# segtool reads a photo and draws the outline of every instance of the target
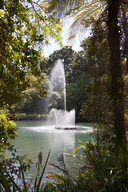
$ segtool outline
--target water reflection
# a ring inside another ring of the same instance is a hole
[[[28,154],[28,158],[33,160],[33,165],[30,172],[27,173],[27,177],[32,177],[30,176],[34,173],[36,176],[37,169],[36,171],[36,166],[35,166],[38,160],[38,155],[40,151],[42,152],[43,156],[43,165],[45,162],[49,151],[51,148],[51,153],[50,155],[49,162],[57,163],[57,158],[60,154],[64,154],[65,157],[65,153],[72,153],[78,144],[78,139],[83,141],[83,142],[91,140],[91,136],[87,133],[90,129],[91,132],[91,128],[89,128],[89,124],[87,129],[75,130],[56,130],[52,128],[54,127],[48,127],[43,125],[41,126],[42,122],[34,121],[22,121],[18,122],[17,123],[18,127],[19,127],[18,131],[19,137],[12,141],[18,152],[18,153],[23,154]],[[76,159],[66,159],[67,168],[68,167],[72,165],[74,164],[72,163],[77,163]],[[53,167],[49,166],[48,165],[46,171],[55,171]]]

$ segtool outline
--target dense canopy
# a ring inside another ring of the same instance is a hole
[[[10,105],[20,99],[21,95],[21,91],[25,89],[29,84],[29,78],[25,78],[28,73],[31,73],[35,75],[39,75],[43,67],[41,64],[41,59],[43,51],[42,49],[44,45],[49,43],[49,39],[53,38],[61,44],[61,38],[60,36],[62,23],[56,18],[50,14],[46,14],[46,10],[45,3],[36,2],[27,0],[23,0],[21,1],[17,0],[13,0],[9,1],[1,0],[0,5],[0,64],[1,62],[0,69],[0,107],[5,103]]]

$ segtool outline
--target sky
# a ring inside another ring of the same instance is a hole
[[[64,46],[72,46],[72,48],[73,50],[78,52],[79,51],[81,50],[80,44],[82,40],[83,39],[89,35],[89,31],[87,31],[83,34],[81,38],[77,35],[75,39],[73,40],[73,44],[71,43],[69,44],[67,40],[68,36],[69,28],[73,21],[74,20],[70,18],[70,20],[68,19],[67,18],[64,22],[62,35],[63,39],[63,42]],[[60,46],[55,43],[54,40],[53,41],[51,38],[50,43],[52,45],[44,46],[44,50],[43,53],[45,57],[47,57],[55,51],[60,49]]]

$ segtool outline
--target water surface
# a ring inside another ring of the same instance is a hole
[[[91,140],[92,135],[88,134],[93,130],[91,130],[92,124],[83,123],[79,124],[80,128],[79,130],[57,130],[52,126],[48,126],[44,123],[41,121],[16,121],[17,126],[19,127],[18,130],[19,137],[17,138],[13,141],[12,142],[17,150],[18,154],[27,154],[27,158],[32,159],[33,164],[30,171],[26,173],[26,178],[30,178],[32,174],[36,175],[37,171],[36,166],[37,161],[38,163],[38,156],[39,152],[42,152],[43,156],[43,164],[44,164],[48,154],[49,150],[51,149],[50,157],[49,158],[49,162],[55,163],[58,164],[57,159],[57,157],[61,155],[62,153],[65,157],[67,153],[72,153],[74,149],[78,146],[78,140],[82,140],[84,142]],[[66,158],[65,160],[67,167],[69,167],[74,164],[75,165],[79,162],[74,158]],[[47,165],[47,167],[46,171],[51,172],[57,172],[58,170],[49,165]],[[78,153],[79,155],[83,152],[79,151]],[[85,126],[87,127],[82,127]]]

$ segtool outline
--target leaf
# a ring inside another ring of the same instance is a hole
[[[4,172],[3,171],[2,165],[0,162],[0,171],[2,178],[1,183],[3,186],[5,190],[5,192],[11,192],[11,190],[7,180],[6,179],[5,174],[4,174],[5,172],[10,180],[11,180],[13,188],[15,189],[15,188],[20,192],[22,192],[18,186],[10,175],[11,174],[7,174],[9,173],[4,169]]]
[[[1,179],[1,183],[3,186],[5,190],[5,192],[11,192],[10,188],[7,181],[3,171],[2,164],[0,162],[0,169]]]
[[[37,192],[39,192],[39,189],[41,182],[42,179],[47,165],[50,154],[51,150],[50,149],[45,163],[43,170],[42,169],[42,173],[41,176],[40,176],[37,188]]]

